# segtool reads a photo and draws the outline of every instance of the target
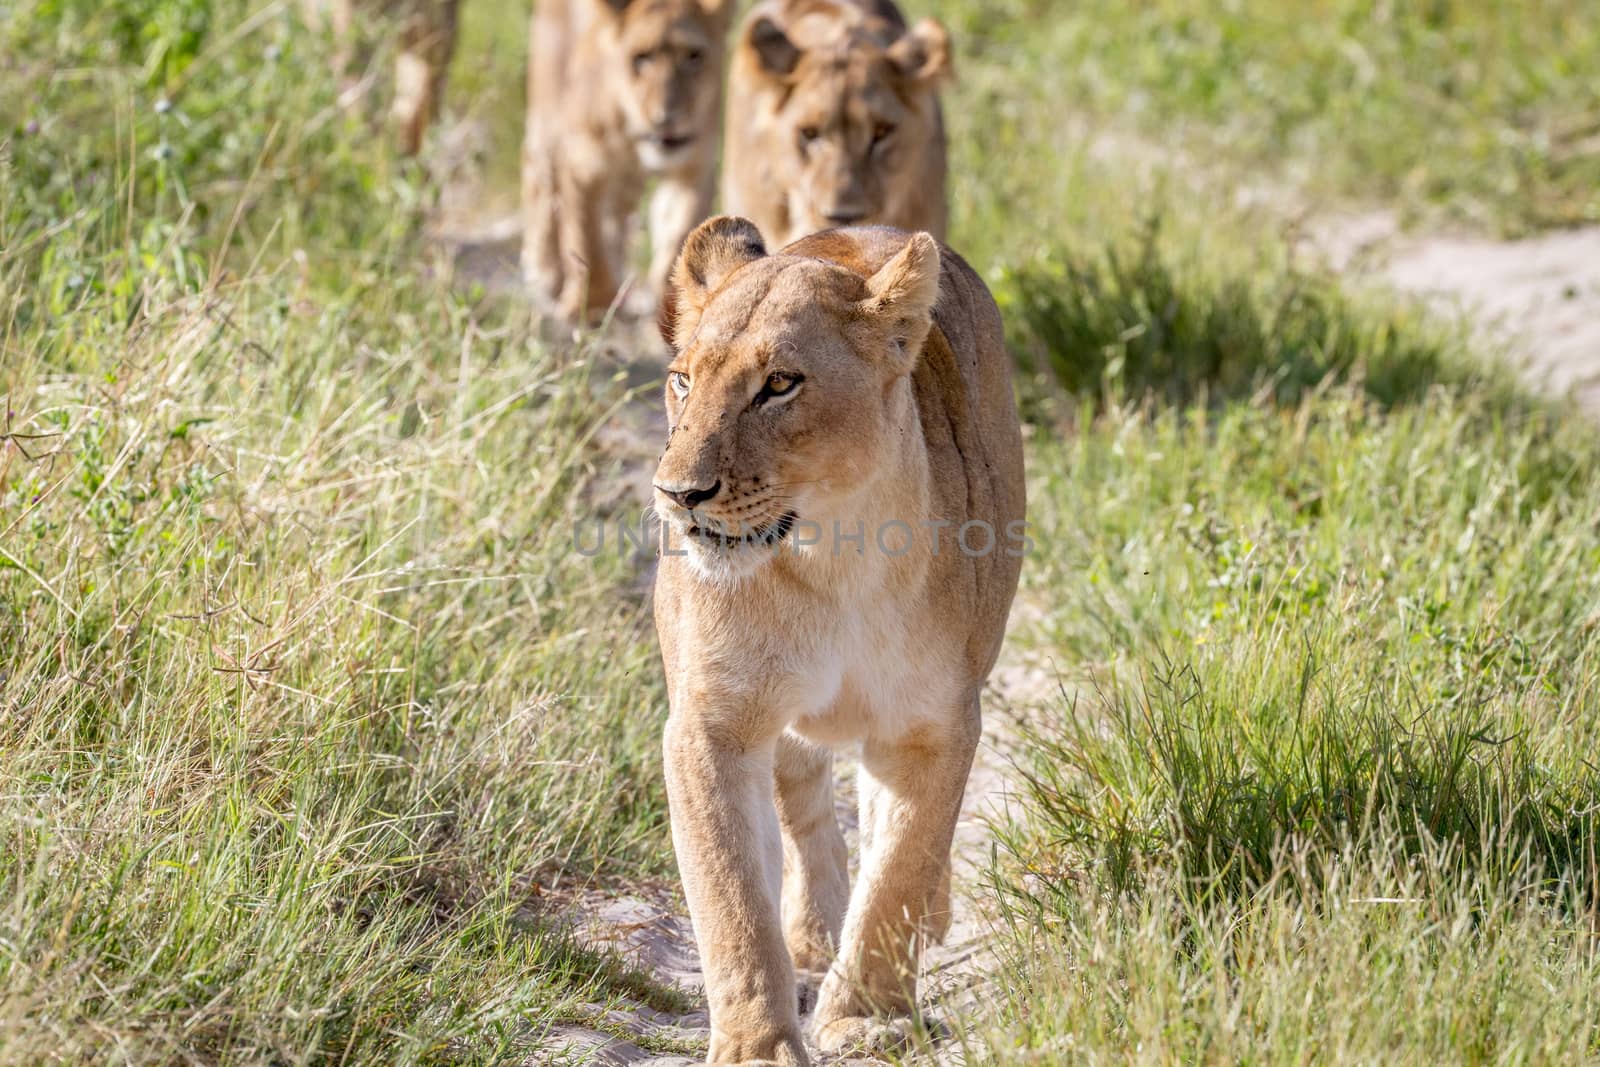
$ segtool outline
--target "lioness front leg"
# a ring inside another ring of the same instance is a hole
[[[664,753],[673,842],[699,948],[710,1010],[711,1036],[708,1063],[804,1067],[808,1062],[800,1034],[793,968],[781,933],[779,899],[782,859],[777,813],[773,799],[776,734],[756,738],[740,727],[754,717],[740,714],[721,716],[675,707],[667,725]]]
[[[946,729],[923,731],[892,744],[869,742],[863,747],[861,783],[872,825],[863,829],[864,849],[860,876],[846,919],[839,956],[822,987],[815,1019],[815,1039],[824,1050],[835,1052],[862,1045],[881,1050],[903,1044],[909,1034],[908,1018],[915,1010],[918,957],[924,944],[941,938],[949,924],[948,873],[951,847],[964,789],[981,730],[976,700]]]
[[[849,896],[848,853],[833,807],[832,753],[786,732],[778,741],[775,772],[777,808],[783,841],[782,917],[785,942],[803,985],[802,996],[814,1002],[817,983],[830,967],[839,943]]]

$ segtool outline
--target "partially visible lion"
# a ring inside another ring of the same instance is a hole
[[[946,142],[937,88],[951,74],[950,39],[941,25],[927,18],[911,29],[891,0],[764,0],[749,13],[740,31],[730,72],[722,210],[754,220],[768,241],[781,246],[817,230],[850,225],[881,224],[945,235]]]
[[[708,214],[714,193],[726,37],[734,0],[538,0],[531,25],[528,118],[523,160],[524,243],[522,257],[524,277],[534,297],[555,301],[565,316],[578,320],[613,303],[621,283],[628,220],[642,195],[647,178],[659,179],[648,212],[653,259],[648,277],[654,292],[660,294],[686,233]]]
[[[396,131],[402,151],[413,156],[419,152],[428,126],[437,118],[456,42],[459,0],[301,0],[306,19],[312,26],[325,26],[333,32],[338,46],[335,62],[339,74],[349,80],[355,73],[354,43],[357,17],[394,23],[398,38],[390,119]]]
[[[919,951],[948,929],[951,843],[980,730],[980,694],[1000,647],[1026,544],[1022,443],[999,310],[976,272],[927,233],[861,227],[816,234],[772,255],[749,220],[718,217],[697,228],[686,242],[662,325],[676,351],[666,386],[669,439],[654,478],[656,510],[667,526],[653,602],[671,705],[663,750],[673,841],[703,965],[711,1026],[709,1063],[798,1066],[807,1063],[797,1012],[796,969],[824,973],[814,1017],[816,1041],[827,1051],[901,1044],[915,1012]],[[860,745],[861,863],[853,892],[833,803],[831,750]]]

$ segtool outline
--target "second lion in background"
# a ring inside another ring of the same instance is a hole
[[[739,32],[730,72],[722,195],[724,211],[752,219],[772,246],[782,246],[820,229],[877,224],[945,236],[946,139],[937,90],[951,73],[949,33],[932,18],[910,26],[891,0],[764,0],[750,12]]]

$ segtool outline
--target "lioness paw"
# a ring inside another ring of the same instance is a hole
[[[905,1017],[870,1017],[846,1016],[818,1024],[813,1036],[818,1048],[831,1055],[846,1054],[892,1055],[906,1052],[913,1048],[918,1039],[937,1040],[948,1036],[947,1028],[933,1020]]]

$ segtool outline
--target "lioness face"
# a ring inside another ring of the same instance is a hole
[[[721,73],[727,17],[733,0],[595,0],[612,15],[610,59],[620,73],[618,101],[629,136],[634,140],[642,164],[649,170],[663,170],[692,152],[699,140],[712,136],[717,128]]]
[[[798,552],[822,542],[836,520],[850,527],[850,500],[888,450],[911,403],[907,379],[928,331],[939,275],[939,246],[925,233],[911,238],[905,250],[870,279],[813,257],[768,256],[753,223],[720,217],[691,233],[674,273],[675,307],[664,326],[678,351],[669,369],[665,396],[670,428],[668,443],[654,478],[656,511],[668,525],[668,549],[686,553],[701,574],[738,577],[757,569],[785,545]]]
[[[941,25],[929,19],[896,38],[886,38],[882,27],[852,29],[838,39],[807,48],[801,42],[827,36],[825,30],[806,26],[803,18],[792,36],[769,19],[757,18],[747,36],[767,75],[783,87],[770,121],[787,160],[773,167],[774,173],[786,176],[791,233],[802,234],[832,227],[876,223],[892,217],[892,198],[912,181],[919,162],[917,148],[938,135],[936,87],[949,72],[949,38]]]

